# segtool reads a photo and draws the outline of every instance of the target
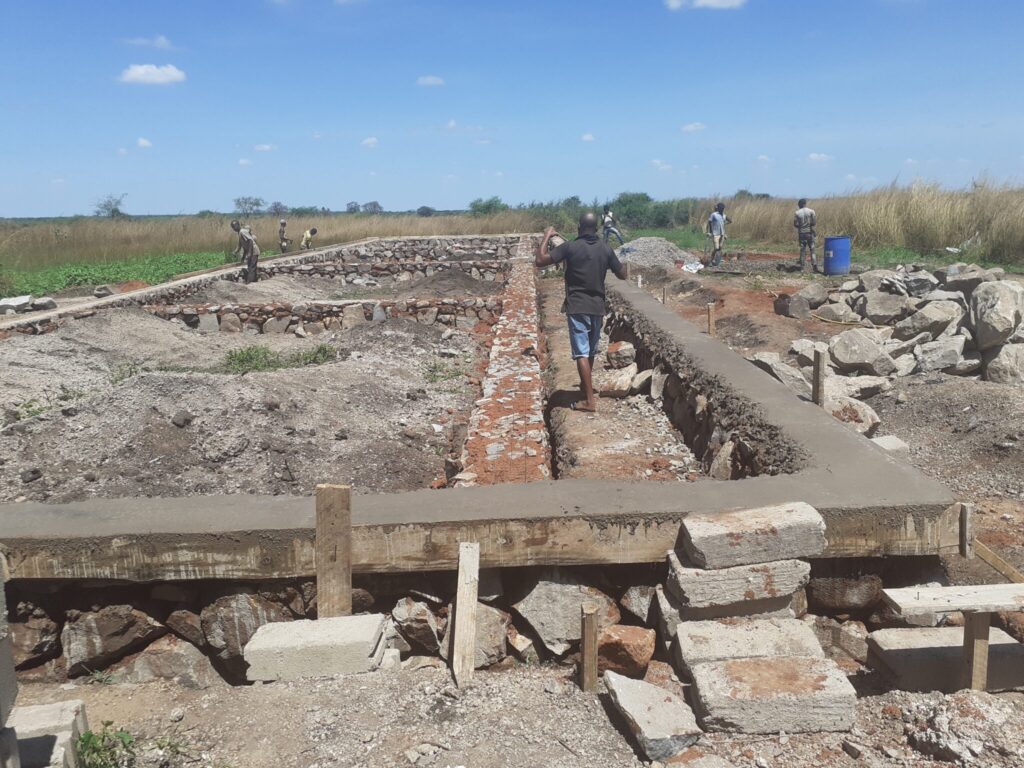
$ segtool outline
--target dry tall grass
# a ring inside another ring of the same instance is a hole
[[[231,216],[104,219],[88,218],[34,222],[0,221],[0,266],[19,270],[36,269],[59,264],[116,261],[134,257],[182,253],[232,251],[238,242],[230,228]],[[304,230],[314,226],[318,228],[315,244],[322,245],[351,241],[372,236],[493,234],[535,231],[540,224],[536,214],[513,210],[486,216],[455,215],[428,217],[409,215],[364,216],[360,215],[334,215],[288,218],[288,232],[296,250]],[[278,217],[261,216],[248,219],[264,251],[278,251]]]
[[[907,187],[890,186],[848,196],[823,198],[809,201],[817,214],[819,236],[851,235],[855,248],[905,247],[923,254],[939,252],[948,246],[957,246],[978,234],[981,244],[970,254],[996,261],[1021,264],[1024,259],[1024,189],[980,183],[967,190],[956,191],[929,184],[919,184]],[[727,201],[727,215],[734,221],[729,231],[733,236],[764,243],[793,243],[796,239],[792,223],[796,201],[787,199],[743,199]],[[698,221],[705,221],[715,201],[702,201]]]

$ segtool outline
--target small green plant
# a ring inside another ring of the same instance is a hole
[[[310,349],[284,355],[273,351],[265,345],[255,345],[227,352],[224,368],[226,373],[243,374],[260,371],[271,371],[284,368],[301,367],[326,363],[336,359],[338,353],[328,344],[322,343]]]
[[[463,372],[457,362],[450,362],[440,358],[434,358],[426,364],[424,372],[425,378],[431,383],[435,383],[452,380],[461,376]]]
[[[87,669],[88,675],[88,683],[98,685],[113,685],[116,681],[114,675],[108,671],[100,670],[91,670]]]
[[[76,745],[78,764],[82,768],[132,768],[136,765],[135,738],[128,732],[120,728],[114,729],[112,721],[103,721],[101,732],[87,731],[80,736]]]
[[[110,374],[110,380],[112,384],[117,385],[132,378],[142,372],[142,368],[139,364],[132,362],[119,364]]]

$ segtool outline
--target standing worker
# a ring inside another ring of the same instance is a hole
[[[811,266],[813,273],[818,271],[815,252],[816,226],[816,215],[813,209],[807,207],[807,199],[799,199],[798,208],[794,217],[793,226],[797,229],[800,252],[799,261],[799,268],[801,272],[805,270],[805,261],[806,251],[809,246],[810,252]]]
[[[576,361],[585,402],[572,404],[574,410],[594,413],[597,409],[592,380],[593,363],[598,349],[605,308],[605,280],[607,271],[611,270],[621,281],[627,279],[629,273],[609,245],[597,236],[598,220],[594,213],[588,212],[579,217],[578,238],[570,242],[564,242],[549,253],[549,242],[556,233],[553,227],[547,227],[535,261],[536,267],[541,268],[554,264],[564,263],[566,299],[563,308],[567,315],[572,356]]]
[[[307,250],[311,249],[314,236],[317,234],[317,229],[314,227],[305,231],[301,240],[300,245],[300,250]]]
[[[710,266],[715,267],[720,266],[723,256],[722,251],[726,237],[725,225],[733,222],[725,214],[725,207],[724,203],[718,202],[709,217],[706,226],[706,235],[712,238],[713,250],[710,261]]]
[[[250,227],[241,227],[239,220],[232,220],[231,225],[232,230],[238,234],[238,245],[233,253],[236,258],[240,256],[245,265],[244,283],[248,284],[258,281],[258,262],[260,251],[256,238],[252,233]]]
[[[604,205],[602,220],[603,228],[603,239],[606,244],[609,240],[609,236],[614,235],[619,239],[620,245],[624,245],[624,239],[618,227],[618,223],[614,215],[610,210],[608,205]]]
[[[281,218],[279,226],[279,233],[280,253],[286,253],[291,244],[292,240],[286,236],[286,220],[282,219]]]

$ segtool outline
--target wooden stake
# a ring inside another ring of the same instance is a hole
[[[662,303],[665,304],[667,303],[667,287],[663,286],[662,297]]]
[[[1009,581],[1015,583],[1024,583],[1024,574],[981,542],[975,539],[972,548],[975,554]]]
[[[969,503],[960,503],[960,553],[962,557],[970,559],[974,557],[974,543],[972,519],[974,509],[974,505]]]
[[[460,543],[458,576],[454,623],[451,660],[453,674],[457,686],[463,688],[471,684],[475,663],[476,633],[476,619],[479,577],[479,543],[465,543]]]
[[[581,607],[581,638],[580,687],[585,692],[595,692],[597,688],[597,663],[598,659],[597,644],[597,606],[592,603],[583,603]]]
[[[989,642],[989,629],[992,614],[987,612],[965,612],[963,668],[964,680],[962,687],[982,691],[986,690],[987,682]]]
[[[813,365],[812,394],[812,399],[814,403],[820,406],[824,406],[825,402],[825,374],[826,370],[825,353],[817,348],[814,352]]]
[[[707,332],[710,337],[715,337],[716,333],[715,320],[715,303],[710,301],[707,305]]]
[[[316,514],[315,563],[317,579],[317,614],[319,618],[325,618],[352,615],[352,581],[351,490],[350,486],[322,484],[315,488]]]

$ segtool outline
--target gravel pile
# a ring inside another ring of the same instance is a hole
[[[691,263],[699,261],[696,256],[682,250],[666,239],[659,237],[642,237],[631,241],[617,250],[620,260],[642,267],[673,267],[677,261]]]

